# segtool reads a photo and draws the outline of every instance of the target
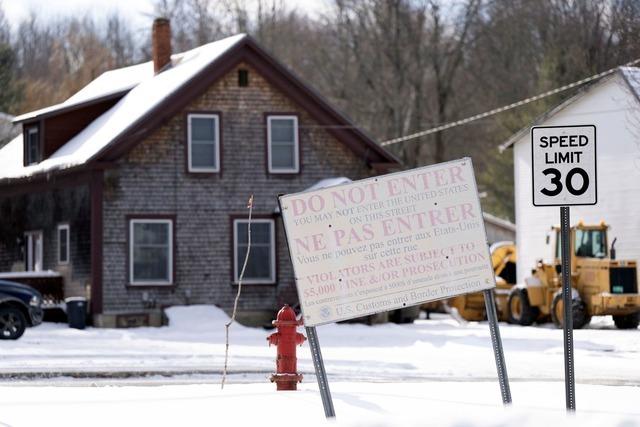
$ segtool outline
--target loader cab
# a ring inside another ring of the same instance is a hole
[[[577,287],[581,293],[588,288],[589,293],[609,292],[609,272],[610,264],[608,244],[608,226],[603,222],[591,225],[586,225],[581,221],[570,229],[570,245],[572,280],[572,286]],[[558,277],[561,273],[561,267],[560,262],[561,258],[560,231],[559,227],[554,227],[556,240],[555,251],[555,267]]]
[[[608,287],[609,256],[607,235],[608,227],[604,222],[592,225],[586,225],[581,221],[570,228],[570,243],[572,286],[583,285],[606,291]],[[561,267],[561,250],[560,227],[553,227],[555,242],[554,262],[552,267],[555,271],[555,277],[558,284],[560,283]]]
[[[603,259],[608,256],[607,243],[607,228],[587,228],[583,229],[579,228],[574,228],[573,233],[574,251],[575,256],[583,258],[592,258]]]
[[[586,258],[603,259],[609,257],[607,233],[608,226],[602,224],[595,226],[586,226],[579,223],[578,225],[571,227],[570,236],[571,247],[570,251],[572,258]],[[561,246],[560,231],[559,227],[554,227],[555,246],[554,257],[555,263],[559,264],[561,257]]]

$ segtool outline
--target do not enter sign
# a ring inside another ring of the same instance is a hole
[[[538,126],[531,129],[532,148],[533,204],[537,206],[556,206],[593,205],[597,203],[596,166],[596,128],[593,124],[579,126]]]

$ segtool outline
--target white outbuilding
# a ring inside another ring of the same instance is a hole
[[[559,224],[559,207],[535,207],[532,203],[532,167],[530,129],[533,125],[554,126],[581,125],[595,125],[597,141],[597,164],[598,200],[596,205],[571,207],[571,223],[574,224],[581,220],[586,224],[604,221],[610,225],[609,235],[611,240],[616,236],[616,258],[640,260],[640,68],[621,67],[614,73],[582,89],[579,93],[543,115],[529,126],[521,130],[500,146],[501,151],[512,147],[514,157],[516,240],[518,252],[517,269],[518,283],[523,283],[538,259],[550,260],[553,255],[553,239],[547,244],[551,226]]]

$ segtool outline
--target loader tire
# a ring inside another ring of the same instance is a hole
[[[639,326],[640,322],[640,311],[632,314],[627,315],[613,316],[614,323],[618,329],[635,329]]]
[[[539,314],[539,311],[537,307],[531,307],[526,289],[514,288],[509,295],[507,305],[507,322],[514,324],[518,324],[524,326],[529,326],[535,321]]]
[[[591,318],[587,313],[586,304],[581,299],[575,298],[572,301],[572,306],[573,328],[576,329],[580,329],[587,325],[590,322]],[[554,323],[557,328],[563,328],[563,305],[562,292],[557,292],[553,299],[551,307],[551,317]]]

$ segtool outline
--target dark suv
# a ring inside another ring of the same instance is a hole
[[[42,321],[43,315],[41,294],[30,286],[15,282],[0,280],[0,339],[17,339],[21,337],[28,326],[38,326]]]

